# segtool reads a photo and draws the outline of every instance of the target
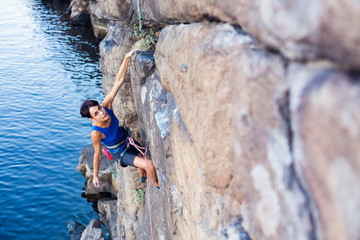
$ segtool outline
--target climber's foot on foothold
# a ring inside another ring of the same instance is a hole
[[[156,188],[160,190],[160,186],[155,186]]]
[[[140,183],[145,183],[147,179],[147,177],[141,177],[140,179]]]

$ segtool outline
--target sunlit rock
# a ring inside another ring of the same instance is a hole
[[[98,208],[101,219],[101,220],[106,227],[109,237],[109,239],[115,240],[120,238],[118,234],[117,225],[117,207],[116,198],[114,199],[102,199],[98,201]]]
[[[114,110],[121,124],[130,127],[135,138],[144,144],[148,139],[152,159],[157,170],[161,189],[150,188],[150,195],[155,239],[335,239],[358,240],[360,221],[356,213],[360,205],[359,184],[359,103],[359,5],[352,0],[298,1],[207,1],[139,1],[144,26],[163,27],[154,51],[137,53],[132,58],[128,75],[113,104]],[[105,95],[109,93],[123,58],[137,40],[132,26],[139,16],[136,1],[116,0],[92,2],[98,18],[113,18],[106,37],[100,44],[100,67],[104,77],[103,86]],[[126,239],[150,239],[149,197],[144,198],[145,203],[139,206],[135,204],[134,191],[146,186],[139,183],[139,174],[135,168],[117,168],[114,183],[117,190],[117,236],[126,235]]]
[[[360,223],[360,217],[356,213],[360,206],[360,150],[359,146],[360,138],[360,109],[359,105],[360,97],[360,87],[357,81],[342,72],[330,67],[313,64],[303,65],[295,64],[290,66],[289,73],[289,80],[294,83],[291,86],[291,96],[292,126],[294,134],[294,154],[297,168],[301,174],[302,180],[311,191],[312,209],[316,216],[315,220],[318,227],[318,234],[321,239],[359,239],[360,235],[359,229]]]
[[[96,219],[92,219],[88,226],[86,228],[84,232],[82,233],[81,240],[104,240],[103,234],[103,230],[102,230],[100,221]]]

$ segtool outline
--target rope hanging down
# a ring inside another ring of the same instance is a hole
[[[141,11],[140,4],[140,0],[137,0],[137,4],[139,17],[139,32],[143,31],[142,30],[142,20]]]
[[[134,141],[135,140],[131,137],[129,138],[128,139],[129,143],[135,147],[144,157],[145,159],[146,168],[147,180],[147,187],[149,207],[150,224],[151,228],[151,239],[153,240],[153,226],[152,222],[151,205],[150,193],[149,180],[148,171],[147,160],[146,155],[147,157],[148,147],[149,144],[147,140],[146,144],[146,148],[138,146]],[[140,149],[146,150],[143,153],[141,150]]]

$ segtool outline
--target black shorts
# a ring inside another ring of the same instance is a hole
[[[114,160],[116,160],[116,162],[119,162],[122,167],[125,167],[130,166],[135,167],[134,164],[134,160],[136,156],[140,153],[133,145],[130,145],[129,147],[123,155],[123,157],[121,157],[121,152],[114,154],[115,153],[110,153]],[[135,143],[136,144],[139,146],[141,146],[136,140]]]
[[[135,167],[134,165],[134,161],[135,157],[139,154],[139,152],[134,146],[130,145],[129,149],[126,151],[122,158],[123,159],[118,159],[120,160],[120,164],[123,168],[124,167],[130,166]]]

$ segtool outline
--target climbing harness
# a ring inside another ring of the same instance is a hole
[[[141,147],[137,145],[132,137],[129,137],[128,140],[129,144],[133,145],[144,157],[145,159],[146,169],[147,179],[149,179],[148,173],[147,159],[146,157],[147,155],[149,142],[147,140],[146,143],[146,147]],[[151,230],[151,239],[153,240],[153,227],[152,220],[151,207],[150,190],[149,184],[149,180],[147,182],[147,187],[149,207],[150,224]],[[144,152],[142,151],[141,150],[141,149],[145,151]]]
[[[142,30],[142,19],[140,6],[140,2],[141,1],[137,0],[137,4],[139,17],[139,32],[143,31]]]

